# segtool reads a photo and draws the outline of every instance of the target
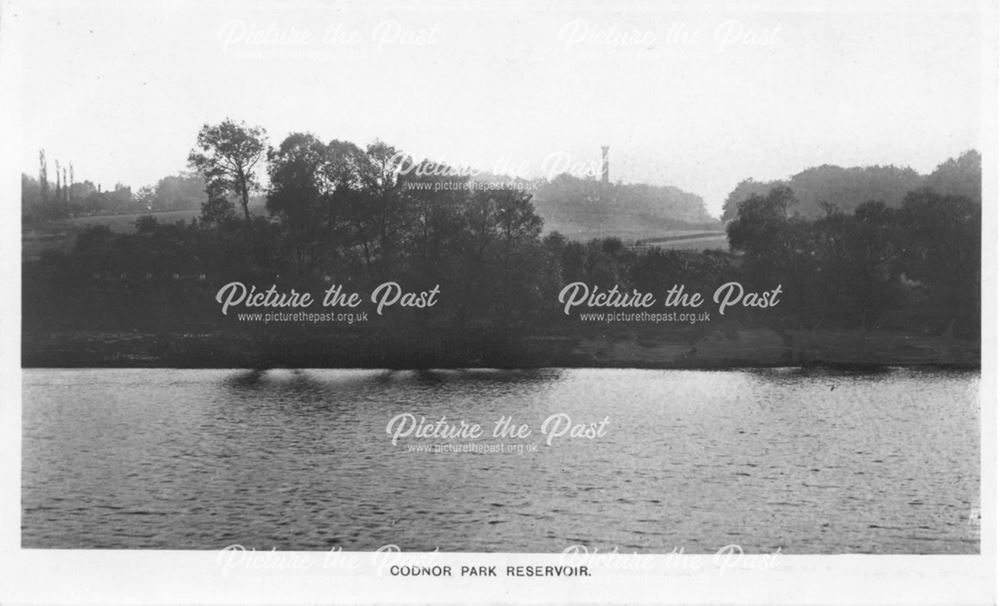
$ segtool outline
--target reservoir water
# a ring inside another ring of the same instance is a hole
[[[392,543],[404,550],[558,552],[574,545],[632,553],[711,553],[735,543],[746,552],[800,554],[863,553],[979,553],[979,440],[978,372],[896,369],[867,373],[824,370],[777,369],[725,372],[610,369],[477,370],[463,371],[304,370],[30,369],[23,371],[22,546],[30,548],[218,549],[234,544],[266,550],[373,550]],[[483,426],[481,438],[400,436],[395,444],[386,427],[395,416],[409,414],[419,421]],[[492,436],[502,416],[511,428],[526,424],[531,434]]]

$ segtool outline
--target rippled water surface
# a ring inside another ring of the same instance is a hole
[[[896,370],[863,374],[789,369],[721,372],[633,370],[443,371],[430,373],[338,370],[289,371],[100,369],[24,371],[22,504],[23,547],[217,549],[236,543],[259,549],[370,550],[391,543],[408,550],[556,552],[574,544],[632,552],[712,552],[734,542],[747,551],[795,553],[977,553],[979,488],[978,374],[965,372]],[[402,414],[482,424],[486,434],[478,439],[402,438],[394,446],[385,428],[392,417]],[[603,437],[564,437],[547,444],[541,423],[561,412],[575,424],[608,421]],[[514,452],[415,452],[414,446],[465,446],[512,445]],[[493,438],[491,432],[501,415],[532,430],[526,438]]]

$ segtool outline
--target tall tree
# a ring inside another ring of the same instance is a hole
[[[798,311],[800,317],[812,309],[808,304],[806,284],[815,273],[812,267],[812,257],[808,252],[810,241],[807,222],[798,215],[793,216],[793,208],[799,204],[790,187],[782,185],[774,188],[765,196],[755,194],[739,205],[736,218],[728,223],[727,232],[730,248],[744,254],[743,273],[752,288],[772,287],[776,284],[782,284],[789,304]]]
[[[378,190],[374,185],[371,159],[359,146],[347,141],[332,140],[327,144],[322,176],[332,189],[326,200],[331,213],[342,214],[351,231],[351,238],[360,253],[366,271],[371,275],[376,265],[391,253],[390,246],[385,246],[390,240],[387,222],[379,220],[384,218],[382,199],[378,195]]]
[[[311,269],[321,258],[333,239],[332,228],[336,218],[334,211],[326,202],[331,185],[324,179],[323,170],[327,152],[326,146],[312,135],[305,133],[291,133],[279,146],[268,151],[268,170],[270,185],[266,205],[269,212],[280,219],[282,227],[287,235],[288,254],[298,270]]]
[[[197,146],[190,154],[188,160],[191,167],[201,173],[205,180],[207,188],[214,192],[226,191],[231,192],[237,196],[243,209],[246,222],[250,225],[249,201],[251,192],[259,189],[259,181],[255,169],[260,161],[264,158],[267,147],[266,140],[266,132],[262,127],[246,125],[243,121],[238,123],[228,118],[220,124],[203,126],[197,137]]]
[[[902,231],[902,261],[908,278],[918,280],[929,288],[929,304],[940,316],[955,320],[971,334],[978,333],[981,279],[981,205],[963,196],[942,195],[933,190],[926,188],[908,193],[899,214]]]
[[[47,177],[47,163],[45,151],[46,150],[42,149],[39,152],[39,183],[41,190],[41,200],[43,203],[47,201],[49,192],[49,185]]]
[[[55,196],[57,202],[61,201],[62,197],[61,186],[61,171],[59,161],[55,159],[56,177],[56,185]]]

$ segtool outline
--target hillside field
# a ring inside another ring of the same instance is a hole
[[[133,233],[136,221],[140,216],[151,215],[163,223],[187,222],[200,215],[200,209],[127,214],[72,217],[46,223],[22,226],[22,254],[24,260],[37,260],[44,250],[54,250],[66,253],[72,250],[77,235],[86,228],[103,225],[107,226],[113,231],[121,233]],[[685,229],[662,231],[622,231],[612,230],[572,231],[571,227],[563,234],[572,240],[584,242],[594,238],[617,237],[630,244],[639,241],[653,247],[678,250],[728,249],[728,242],[724,232],[693,229]]]
[[[72,250],[77,236],[80,232],[90,227],[105,225],[115,232],[130,233],[134,231],[136,221],[140,216],[150,215],[155,217],[162,223],[188,222],[200,215],[200,209],[114,215],[85,216],[68,218],[39,224],[22,225],[22,260],[37,260],[44,250],[54,250],[66,253]]]

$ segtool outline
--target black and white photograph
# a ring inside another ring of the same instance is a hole
[[[321,601],[374,602],[361,588],[381,579],[400,591],[394,602],[460,600],[462,583],[484,583],[494,604],[530,594],[545,602],[634,600],[731,603],[719,593],[698,593],[697,574],[761,590],[752,603],[882,603],[912,589],[914,603],[995,603],[995,483],[997,8],[987,2],[455,2],[3,0],[0,4],[0,56],[13,133],[5,147],[7,331],[10,343],[3,410],[12,460],[5,553],[34,563],[5,603],[59,603],[77,598],[38,579],[82,573],[66,559],[95,562],[140,561],[168,553],[209,562],[201,581],[242,584],[228,599],[252,603],[256,584],[303,575],[323,588]],[[822,595],[774,579],[800,562],[855,566],[869,585],[836,582]],[[112,577],[131,603],[193,601],[183,583],[126,582],[127,566]],[[646,596],[610,592],[613,583],[639,584],[647,577],[685,590]],[[889,580],[864,568],[915,561]],[[268,603],[297,601],[279,592]]]

